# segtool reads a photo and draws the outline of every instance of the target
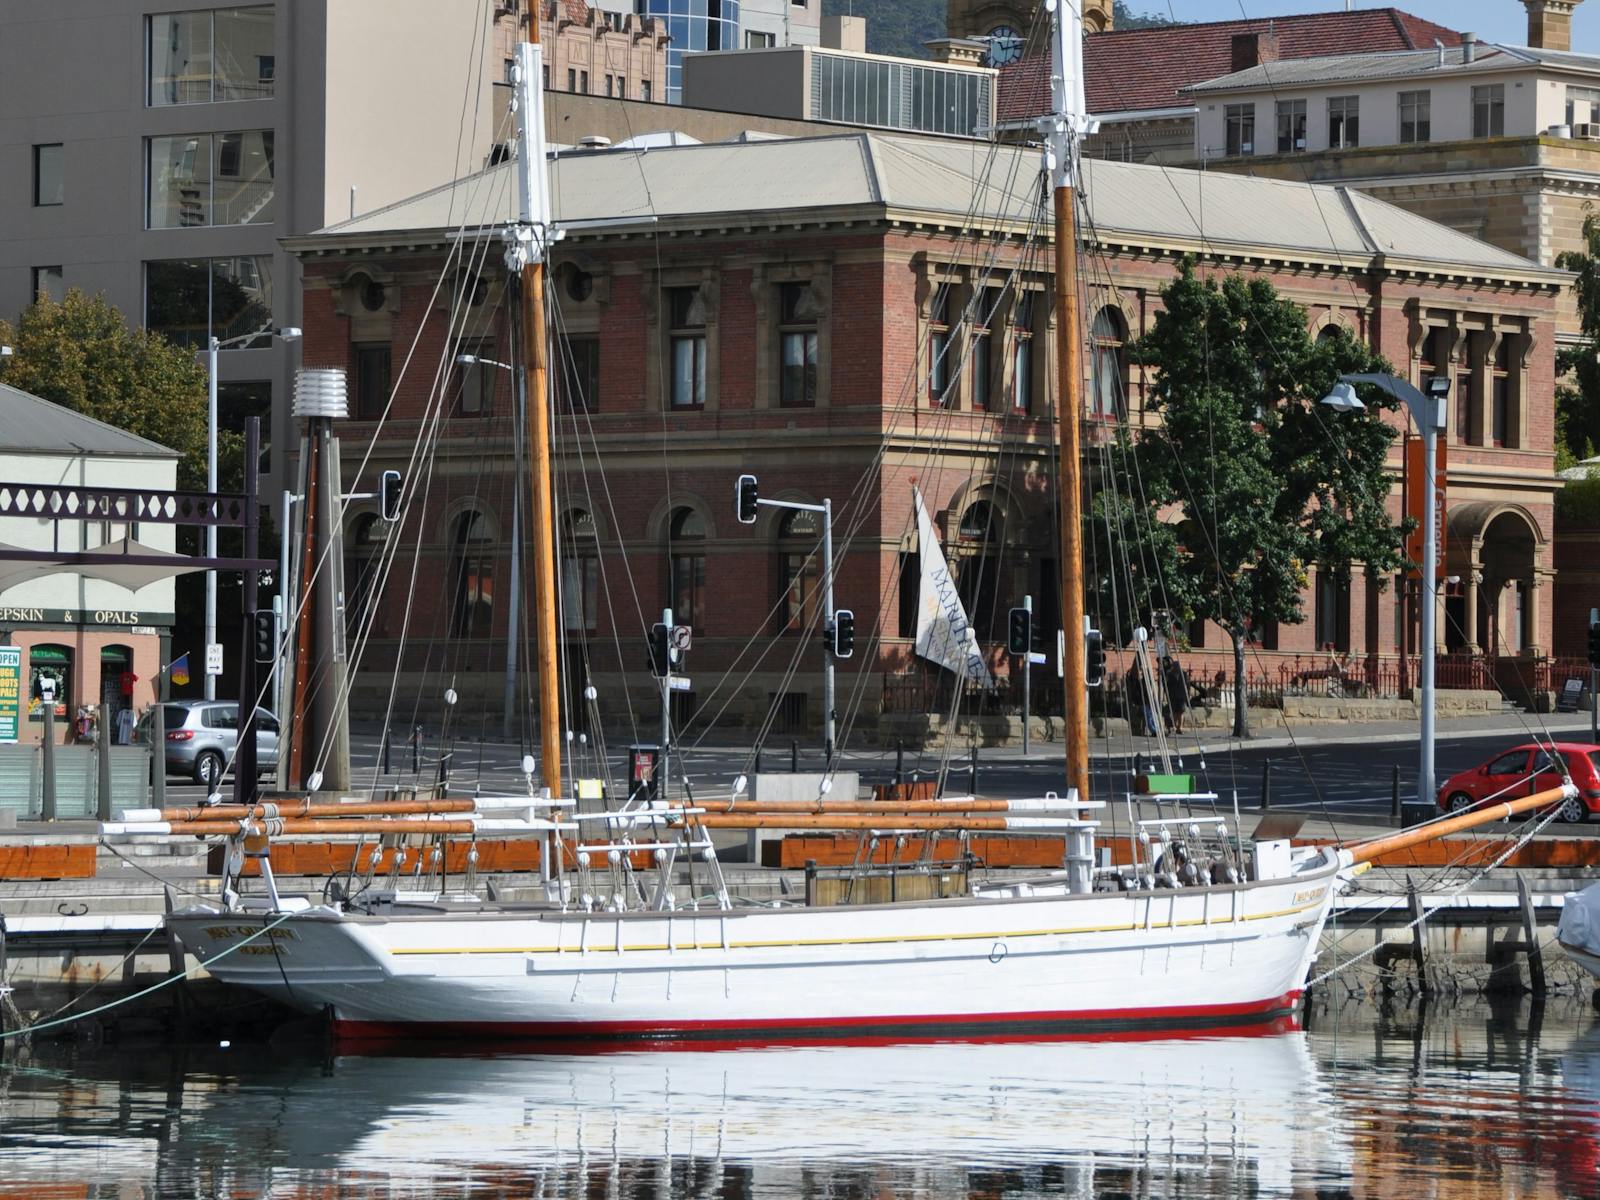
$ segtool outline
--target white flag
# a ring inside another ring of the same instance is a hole
[[[938,538],[919,491],[912,487],[918,523],[921,576],[915,653],[961,675],[969,681],[984,687],[993,687],[994,681],[980,653],[975,633],[963,608],[956,585],[941,550]]]

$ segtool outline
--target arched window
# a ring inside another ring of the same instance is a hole
[[[451,548],[452,564],[451,577],[454,593],[451,609],[451,624],[453,635],[460,637],[486,636],[490,631],[493,599],[493,556],[487,521],[483,513],[469,509],[457,517],[452,525]]]
[[[958,526],[958,537],[962,543],[970,543],[970,552],[959,558],[958,591],[969,620],[981,639],[989,633],[994,618],[999,567],[1002,553],[1000,514],[991,500],[979,499],[966,506]]]
[[[346,604],[345,608],[347,633],[352,635],[366,624],[369,606],[374,602],[381,550],[387,527],[376,513],[365,513],[356,518],[346,545]]]
[[[1315,341],[1319,344],[1328,343],[1345,334],[1341,326],[1330,322],[1317,331]]]
[[[960,538],[987,541],[993,541],[998,534],[996,515],[993,503],[985,499],[980,499],[972,502],[963,512],[958,529]]]
[[[1091,416],[1102,419],[1119,419],[1126,416],[1127,376],[1126,353],[1127,327],[1120,312],[1111,306],[1105,306],[1096,313],[1091,326],[1092,367],[1091,386]]]
[[[595,521],[591,512],[573,508],[563,519],[561,529],[562,575],[563,582],[562,603],[563,623],[567,633],[593,633],[598,626],[599,576],[599,556]]]
[[[675,509],[669,525],[668,564],[668,595],[676,624],[688,625],[702,632],[705,620],[706,561],[704,544],[707,530],[702,516],[691,507]]]
[[[778,528],[778,558],[780,587],[784,595],[783,626],[784,631],[801,632],[812,626],[821,597],[820,515],[811,511],[791,510],[785,514]]]

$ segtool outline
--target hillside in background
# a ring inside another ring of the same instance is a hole
[[[946,0],[824,0],[824,14],[842,13],[863,16],[867,19],[868,48],[871,52],[906,57],[928,57],[924,42],[945,36]],[[1120,0],[1115,0],[1115,29],[1155,27],[1174,23],[1167,17],[1150,14],[1135,14]]]

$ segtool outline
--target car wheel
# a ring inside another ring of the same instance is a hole
[[[1562,802],[1557,811],[1559,819],[1564,823],[1571,824],[1579,824],[1587,821],[1589,813],[1588,809],[1582,798],[1575,796],[1570,796]]]
[[[220,782],[223,771],[223,761],[220,755],[213,751],[205,751],[197,756],[193,770],[194,779],[199,784],[210,787]]]
[[[1448,810],[1452,813],[1463,813],[1475,807],[1476,802],[1469,794],[1462,792],[1457,792],[1450,795],[1447,802]]]

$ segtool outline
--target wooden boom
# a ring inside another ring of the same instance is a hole
[[[1422,826],[1348,847],[1353,863],[1371,862],[1379,856],[1397,851],[1518,814],[1538,809],[1563,800],[1574,794],[1572,785],[1565,784],[1521,799],[1498,803]]]

